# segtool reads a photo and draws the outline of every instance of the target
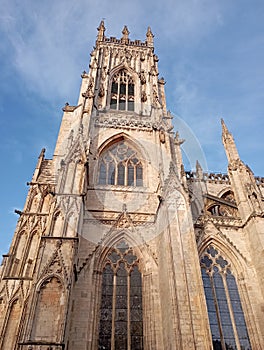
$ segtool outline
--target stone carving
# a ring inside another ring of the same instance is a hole
[[[90,77],[90,79],[87,90],[86,92],[81,95],[84,97],[89,98],[93,98],[94,96],[94,78],[92,77]]]
[[[157,76],[158,74],[156,67],[153,65],[150,70],[150,74],[153,76]]]
[[[156,85],[153,85],[153,105],[158,108],[161,106],[159,99],[159,98]]]
[[[139,77],[142,85],[146,84],[146,77],[144,71],[145,70],[141,70],[140,74],[139,72]]]
[[[142,91],[141,97],[141,101],[144,102],[148,101],[147,100],[147,95],[145,91]]]
[[[98,95],[100,96],[98,97],[103,97],[105,94],[105,90],[103,85],[101,82],[100,86]]]
[[[107,71],[107,66],[104,66],[102,69],[102,73],[101,78],[104,82],[105,81],[107,74],[106,69]]]
[[[112,128],[135,129],[152,131],[153,128],[152,123],[148,122],[150,121],[140,120],[130,117],[125,118],[123,115],[118,116],[118,115],[113,116],[109,115],[105,115],[105,116],[96,117],[95,122],[95,126],[107,127]]]

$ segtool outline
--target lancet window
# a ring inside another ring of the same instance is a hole
[[[212,246],[210,246],[204,254],[201,260],[201,264],[202,276],[206,300],[210,325],[213,344],[213,348],[216,350],[233,350],[238,349],[251,350],[251,348],[243,311],[235,277],[232,273],[230,265],[221,255],[219,251]]]
[[[99,184],[129,186],[143,186],[143,169],[142,164],[138,156],[136,151],[129,146],[125,140],[119,141],[121,142],[116,143],[103,152],[100,158],[99,167]]]
[[[141,273],[138,266],[138,258],[123,240],[115,249],[107,255],[102,275],[102,287],[99,330],[99,349],[112,350],[143,350],[143,328],[142,305],[142,280]]]
[[[134,111],[134,82],[132,78],[129,74],[124,68],[114,75],[114,76],[112,80],[111,87],[111,92],[110,109],[130,111]]]

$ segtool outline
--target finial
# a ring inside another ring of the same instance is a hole
[[[221,118],[222,132],[222,136],[223,140],[229,139],[228,138],[233,140],[234,143],[233,136],[228,129],[225,123],[223,118]]]
[[[150,27],[148,27],[146,35],[147,39],[146,41],[148,45],[148,46],[153,47],[153,40],[154,36],[152,32]]]
[[[229,164],[232,160],[235,160],[240,159],[233,136],[229,131],[223,119],[224,118],[221,118],[222,130],[222,139],[223,145],[224,145],[228,160]]]
[[[97,38],[97,42],[99,41],[103,41],[104,39],[105,26],[104,25],[104,21],[103,19],[100,23],[99,27],[97,28],[98,32]]]
[[[196,162],[196,176],[200,179],[204,178],[203,177],[203,170],[198,160]]]
[[[221,118],[222,132],[223,136],[225,134],[230,134],[229,130],[228,130],[223,118]]]
[[[129,38],[128,37],[130,33],[126,25],[125,25],[122,31],[123,36],[122,39],[121,39],[123,43],[128,43]]]

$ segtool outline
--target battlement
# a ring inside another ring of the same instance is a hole
[[[192,181],[198,181],[200,180],[212,183],[225,183],[229,184],[229,178],[227,174],[217,173],[204,173],[203,172],[202,177],[196,173],[198,172],[189,171],[187,171],[185,172],[187,180]]]
[[[224,183],[229,184],[230,182],[228,174],[220,173],[204,173],[203,172],[202,177],[196,172],[191,171],[187,171],[185,172],[187,180],[188,181],[198,181],[200,180],[205,181],[211,183]],[[264,177],[255,176],[256,184],[259,186],[263,186],[264,188]]]
[[[101,22],[98,28],[97,27],[98,32],[97,39],[96,43],[110,43],[129,46],[149,47],[153,48],[153,40],[154,36],[151,31],[150,27],[148,27],[146,35],[146,41],[136,40],[133,41],[129,39],[129,35],[130,33],[126,25],[123,29],[122,31],[122,35],[121,39],[117,39],[116,37],[112,37],[112,36],[108,38],[105,36],[105,30],[104,21],[101,21]]]
[[[130,40],[129,38],[126,44],[126,45],[131,46],[147,47],[148,45],[146,41],[144,42],[143,42],[140,40]],[[122,40],[115,37],[108,37],[110,38],[105,37],[103,40],[103,42],[108,43],[118,44],[121,45],[125,43]]]

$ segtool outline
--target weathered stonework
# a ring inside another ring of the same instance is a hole
[[[66,104],[53,158],[45,160],[45,149],[41,152],[30,186],[24,209],[20,215],[9,253],[5,255],[0,270],[0,349],[7,350],[74,350],[117,349],[140,350],[188,350],[220,349],[220,341],[212,333],[210,313],[203,282],[220,269],[225,291],[231,278],[236,283],[243,311],[248,337],[247,349],[262,350],[264,341],[264,270],[263,266],[264,248],[264,179],[255,177],[249,168],[240,160],[233,138],[222,121],[223,141],[229,163],[228,175],[204,173],[198,163],[196,172],[184,172],[180,147],[183,142],[177,133],[172,132],[172,116],[167,112],[163,79],[158,77],[158,58],[154,52],[153,35],[149,27],[144,43],[140,40],[130,41],[127,26],[123,30],[121,39],[106,38],[104,23],[100,23],[95,49],[91,53],[89,72],[83,72],[79,98],[76,107]],[[237,349],[243,349],[230,292],[226,292],[230,318],[234,331],[234,343]],[[119,282],[126,283],[126,293],[119,294]],[[126,300],[125,307],[117,309],[119,301]],[[222,349],[230,349],[222,339]],[[133,286],[133,272],[138,284]],[[120,270],[125,275],[118,280]],[[109,310],[115,310],[109,320]],[[123,326],[127,331],[118,333]]]

